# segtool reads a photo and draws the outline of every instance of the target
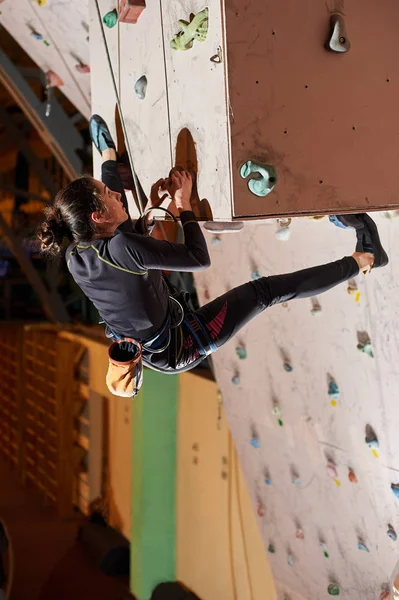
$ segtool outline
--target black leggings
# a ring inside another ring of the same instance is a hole
[[[260,278],[237,287],[203,306],[194,314],[211,342],[207,347],[208,353],[221,347],[233,337],[249,321],[269,307],[289,300],[307,298],[318,295],[356,276],[360,272],[357,263],[353,257],[346,257],[338,261],[288,274]],[[205,357],[193,331],[187,323],[183,323],[173,339],[173,350],[177,360],[177,368],[172,370],[168,363],[170,354],[168,350],[160,354],[147,355],[144,359],[144,363],[153,368],[166,369],[168,373],[176,373],[191,369],[198,365]],[[122,183],[115,163],[108,161],[103,165],[102,180],[109,188],[122,194],[124,203],[127,202]]]

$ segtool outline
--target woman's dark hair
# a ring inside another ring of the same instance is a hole
[[[44,209],[45,220],[37,231],[37,236],[41,243],[41,249],[44,253],[55,256],[59,255],[62,251],[63,242],[65,237],[70,241],[79,242],[87,242],[91,240],[96,232],[96,227],[90,215],[94,212],[104,212],[106,208],[100,193],[93,178],[89,176],[82,176],[69,183],[61,190],[57,194],[52,205]]]

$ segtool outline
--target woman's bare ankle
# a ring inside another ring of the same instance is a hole
[[[366,273],[370,271],[374,263],[374,258],[373,254],[369,253],[361,252],[355,252],[352,256],[356,261],[359,267],[359,271]]]
[[[103,162],[110,161],[108,160],[115,161],[117,160],[117,158],[116,151],[112,148],[108,148],[102,152],[102,158]]]

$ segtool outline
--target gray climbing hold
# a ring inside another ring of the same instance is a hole
[[[144,99],[146,95],[147,85],[147,79],[145,75],[144,75],[138,79],[135,85],[135,92],[139,99],[143,100]]]
[[[368,424],[367,423],[365,430],[366,435],[365,440],[369,447],[373,449],[377,449],[379,448],[379,444],[377,436],[374,431],[372,427]]]
[[[288,554],[288,558],[287,561],[289,566],[294,567],[294,559],[292,554]]]
[[[328,47],[331,51],[339,53],[344,53],[349,51],[350,47],[350,42],[348,39],[346,31],[345,23],[342,15],[336,13],[331,16],[330,20],[331,30],[331,35],[330,39],[328,43]]]
[[[253,194],[259,197],[264,197],[271,193],[277,184],[277,172],[275,167],[255,162],[255,161],[250,160],[243,164],[240,170],[240,175],[244,180],[253,174],[255,176],[248,180],[248,188]]]
[[[389,524],[388,527],[387,534],[393,541],[397,541],[397,536],[396,532],[392,526],[392,525]]]
[[[240,382],[240,377],[238,375],[234,375],[236,376],[233,376],[232,381],[233,384],[238,385]]]

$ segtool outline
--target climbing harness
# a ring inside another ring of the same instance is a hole
[[[96,7],[102,36],[106,53],[107,60],[118,108],[127,151],[129,158],[133,179],[139,207],[140,215],[142,215],[144,211],[143,198],[142,200],[137,176],[135,171],[133,157],[125,123],[118,91],[112,65],[104,30],[103,22],[101,16],[98,0],[95,0]]]

